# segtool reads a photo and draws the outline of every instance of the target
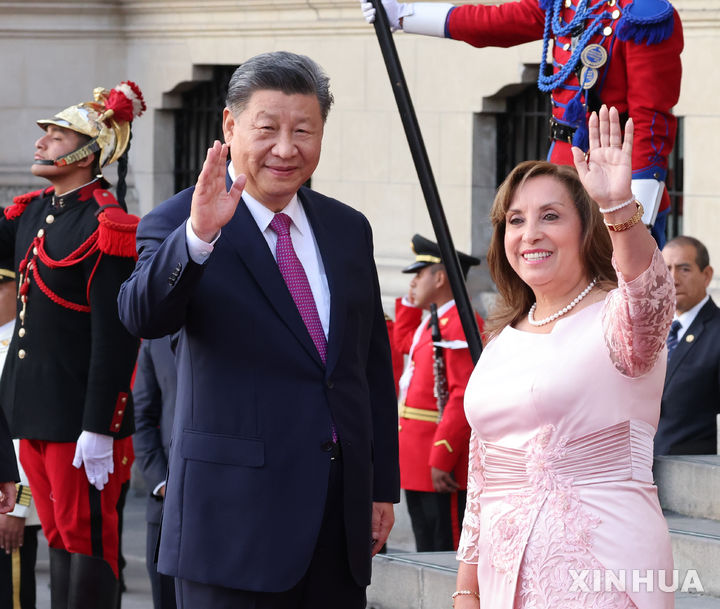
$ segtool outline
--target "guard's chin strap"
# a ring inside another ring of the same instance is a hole
[[[55,160],[35,160],[33,164],[62,167],[79,161],[100,150],[100,146],[95,138],[79,148],[67,154],[62,156]]]

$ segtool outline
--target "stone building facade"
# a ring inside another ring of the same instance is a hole
[[[124,79],[136,80],[145,93],[149,111],[135,124],[130,159],[131,208],[141,215],[172,194],[181,178],[181,164],[190,163],[211,142],[214,128],[212,103],[221,97],[216,80],[255,53],[281,49],[307,54],[319,62],[329,74],[336,101],[326,127],[323,156],[311,183],[315,189],[353,205],[369,216],[375,235],[377,260],[386,301],[406,291],[407,278],[397,271],[408,262],[410,237],[416,232],[431,236],[432,230],[373,28],[364,23],[356,0],[44,0],[0,1],[0,200],[7,205],[12,195],[37,186],[29,171],[38,130],[33,121],[89,97],[95,85],[110,87]],[[486,253],[489,235],[488,212],[498,180],[498,130],[514,99],[534,95],[540,42],[509,49],[474,49],[461,43],[399,33],[394,35],[456,247],[477,255]],[[699,237],[710,247],[711,258],[720,264],[720,175],[713,162],[720,157],[720,69],[720,2],[716,0],[675,0],[685,28],[683,88],[675,113],[681,118],[682,212],[681,232]],[[492,289],[484,269],[470,277],[470,292],[481,311],[486,304],[480,294]]]

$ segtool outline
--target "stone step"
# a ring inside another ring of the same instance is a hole
[[[720,596],[720,571],[718,567],[720,563],[720,521],[692,517],[666,511],[665,515],[671,537],[675,567],[679,572],[678,578],[680,582],[685,581],[689,570],[693,570],[697,574],[697,578],[702,586],[705,594],[713,596]]]
[[[451,607],[450,596],[455,589],[457,562],[453,552],[431,553],[408,553],[377,555],[374,560],[372,582],[368,590],[368,609],[442,609]],[[690,593],[679,590],[676,594],[676,609],[720,609],[720,577],[712,566],[720,563],[720,523],[709,520],[692,519],[679,514],[667,514],[679,584],[688,582]],[[694,569],[697,574],[696,578],[687,579],[688,569]],[[704,593],[696,593],[698,580],[703,587]]]
[[[378,555],[373,559],[372,582],[368,589],[368,609],[442,609],[452,607],[451,595],[454,591],[457,568],[457,561],[453,552],[440,552],[436,553],[405,553]]]
[[[691,594],[679,592],[675,594],[675,609],[720,609],[720,599],[713,597],[700,594]]]
[[[689,516],[720,520],[720,455],[697,456],[656,457],[653,471],[661,505],[664,509]]]

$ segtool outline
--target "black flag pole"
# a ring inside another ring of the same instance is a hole
[[[473,362],[477,362],[483,349],[476,318],[472,308],[455,249],[441,202],[427,153],[396,48],[385,11],[380,0],[371,0],[376,12],[374,26],[415,166],[438,244],[448,275],[454,298]]]

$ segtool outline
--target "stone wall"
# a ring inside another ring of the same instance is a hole
[[[377,262],[388,309],[393,297],[405,292],[408,278],[397,271],[410,260],[409,241],[415,231],[432,237],[432,230],[374,32],[362,19],[356,0],[241,2],[233,0],[121,0],[96,2],[26,0],[22,2],[0,1],[0,77],[0,122],[3,126],[3,144],[0,148],[0,193],[6,202],[11,195],[37,185],[27,173],[38,131],[33,121],[89,96],[94,86],[111,86],[127,77],[141,84],[150,109],[135,125],[129,177],[138,208],[143,214],[173,192],[173,110],[178,104],[178,93],[187,83],[207,78],[207,65],[236,65],[258,52],[283,49],[311,55],[328,71],[336,101],[326,127],[323,157],[313,179],[313,186],[362,210],[371,221],[375,234]],[[475,49],[462,43],[396,33],[395,38],[455,245],[480,256],[486,251],[489,235],[487,216],[494,189],[494,116],[504,110],[502,94],[517,84],[532,81],[532,66],[539,62],[539,42],[508,49]],[[720,174],[713,166],[720,144],[720,111],[716,59],[720,54],[720,10],[714,0],[680,0],[676,3],[684,22],[686,39],[682,96],[675,113],[685,117],[685,231],[708,243],[712,258],[720,261],[719,215],[713,212],[720,196]],[[481,311],[487,302],[480,293],[493,289],[484,269],[471,273],[470,288]]]

